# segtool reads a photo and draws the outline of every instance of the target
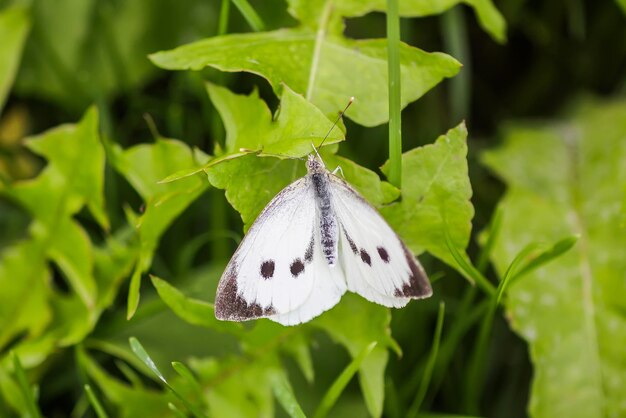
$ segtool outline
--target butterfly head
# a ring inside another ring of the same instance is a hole
[[[316,150],[317,153],[309,154],[306,164],[308,174],[320,173],[326,170],[325,166],[319,155]]]

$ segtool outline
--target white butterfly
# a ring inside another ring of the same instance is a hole
[[[228,264],[219,282],[215,305],[215,316],[221,320],[241,321],[264,317],[285,325],[294,325],[308,321],[337,304],[344,292],[350,290],[373,302],[390,307],[403,307],[411,300],[431,297],[432,290],[424,270],[410,251],[373,206],[346,182],[326,169],[320,158],[310,155],[306,164],[308,174],[286,187],[266,206],[251,227]]]

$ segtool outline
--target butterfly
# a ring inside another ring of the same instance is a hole
[[[242,321],[264,317],[284,325],[294,325],[308,321],[337,304],[346,290],[357,293],[368,300],[388,307],[403,307],[412,299],[422,299],[432,295],[431,285],[420,263],[375,208],[344,180],[327,169],[318,154],[310,154],[306,162],[307,174],[289,185],[276,195],[255,220],[226,267],[218,285],[215,306],[215,316],[221,320]]]

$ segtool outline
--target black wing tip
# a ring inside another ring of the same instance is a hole
[[[411,271],[411,275],[409,278],[408,283],[405,283],[401,289],[396,289],[393,296],[417,299],[424,299],[430,297],[433,293],[431,285],[424,270],[411,252],[403,244],[403,248],[406,259]]]
[[[274,315],[276,312],[273,306],[263,307],[257,303],[248,303],[242,296],[238,294],[236,265],[231,265],[225,272],[220,281],[217,292],[215,304],[215,316],[218,320],[239,322]]]

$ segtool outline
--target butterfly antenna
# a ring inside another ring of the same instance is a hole
[[[317,154],[317,150],[321,148],[323,144],[326,140],[339,121],[343,116],[355,99],[354,97],[351,97],[349,101],[345,107],[339,114],[337,118],[322,141],[317,148],[315,146],[314,148]],[[319,152],[318,155],[319,157]]]

